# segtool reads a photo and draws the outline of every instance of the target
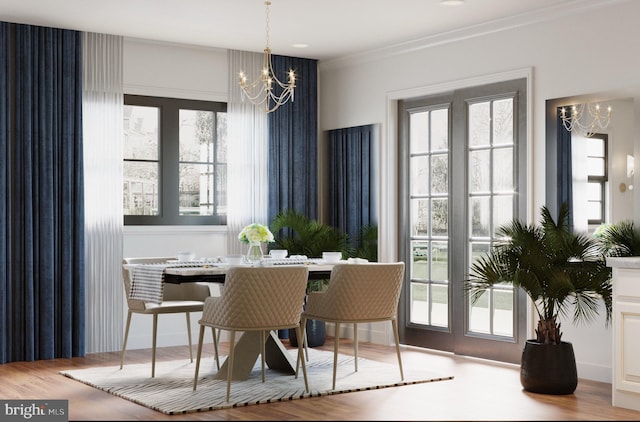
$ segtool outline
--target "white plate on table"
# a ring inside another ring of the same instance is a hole
[[[236,264],[222,263],[217,263],[213,264],[209,264],[213,266],[225,268],[237,266],[235,267],[249,267],[253,266],[253,264],[247,263]]]

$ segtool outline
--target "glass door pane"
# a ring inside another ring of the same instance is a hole
[[[410,323],[449,329],[448,225],[449,211],[449,158],[448,145],[449,111],[447,107],[418,110],[410,113],[410,152],[409,165],[411,177],[409,183],[411,210],[410,216],[412,232],[410,238],[412,257],[410,268],[411,285],[410,294],[411,310]]]
[[[487,253],[495,237],[496,229],[502,224],[510,220],[514,214],[516,191],[514,183],[516,179],[514,173],[515,165],[513,129],[514,99],[487,100],[469,103],[468,131],[470,140],[468,149],[469,161],[468,199],[470,236],[468,241],[469,255],[468,269],[476,258]],[[513,327],[514,311],[514,292],[511,286],[489,289],[476,303],[468,303],[468,318],[467,325],[469,334],[491,335],[512,337],[514,333]]]

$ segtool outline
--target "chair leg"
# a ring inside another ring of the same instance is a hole
[[[306,364],[305,360],[303,356],[303,348],[300,342],[298,342],[298,349],[297,360],[302,363],[303,376],[305,385],[305,390],[308,394],[309,392],[308,380],[307,375]],[[302,338],[302,331],[299,327],[295,327],[297,338]],[[298,378],[298,372],[296,367],[296,372],[295,377]]]
[[[124,364],[125,354],[128,337],[132,315],[132,311],[128,311],[124,337],[122,350],[121,355],[121,362],[120,369],[122,369]]]
[[[333,375],[333,380],[332,389],[335,390],[336,386],[336,378],[337,364],[339,344],[340,323],[336,322],[335,326],[334,349]]]
[[[191,363],[193,363],[192,343],[192,337],[190,329],[190,312],[185,312],[186,316],[187,327],[188,341],[189,346],[190,358]]]
[[[306,359],[308,361],[309,361],[308,344],[308,340],[306,330],[306,324],[305,322],[305,327],[303,337],[303,343]]]
[[[198,343],[197,355],[195,367],[195,371],[193,388],[194,392],[196,390],[199,370],[199,367],[201,358],[201,354],[204,337],[205,326],[201,325],[200,327]],[[217,360],[217,349],[216,351],[216,362]]]
[[[232,377],[232,373],[234,361],[235,337],[236,332],[231,330],[230,339],[230,349],[227,360],[228,360],[227,371],[227,382],[226,401],[229,402],[230,398],[230,390]]]
[[[153,314],[153,323],[152,344],[152,373],[151,378],[155,377],[155,362],[156,354],[157,332],[157,328],[158,314]]]
[[[261,345],[260,349],[261,359],[262,381],[264,384],[265,380],[265,354],[266,350],[265,342],[266,344],[265,331],[260,330],[260,345]]]
[[[354,323],[354,358],[355,372],[359,371],[358,370],[358,328],[357,323]]]
[[[220,330],[217,330],[218,331],[218,335],[216,335],[216,330],[216,329],[212,327],[213,343],[215,355],[216,365],[218,372],[220,368],[219,359],[219,355],[218,348],[219,336]]]
[[[306,321],[308,320],[304,316],[301,320],[301,329],[302,335],[296,338],[302,338],[306,340]],[[298,354],[296,362],[296,368],[295,375],[297,378],[300,364],[300,362],[303,357],[301,354]],[[296,335],[298,336],[298,332],[296,330]],[[298,342],[299,346],[301,343],[299,340]],[[308,354],[307,356],[307,361],[308,359]]]
[[[404,380],[403,368],[402,363],[400,350],[399,343],[399,337],[398,332],[397,321],[395,318],[391,320],[392,327],[393,329],[395,342],[398,361],[401,376],[401,380]]]

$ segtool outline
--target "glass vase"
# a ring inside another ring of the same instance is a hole
[[[259,264],[263,258],[263,254],[260,242],[254,242],[249,244],[249,247],[246,256],[248,263],[253,264]]]

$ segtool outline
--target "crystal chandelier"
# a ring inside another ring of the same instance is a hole
[[[249,99],[253,104],[262,109],[267,113],[273,112],[290,99],[294,102],[294,92],[296,75],[294,71],[290,69],[287,74],[287,84],[283,83],[277,78],[273,69],[271,55],[271,50],[269,46],[269,11],[270,1],[265,1],[266,11],[266,46],[264,50],[263,66],[259,76],[254,82],[248,82],[247,77],[242,70],[239,75],[239,83],[245,97]]]
[[[606,114],[602,114],[599,104],[579,104],[571,106],[571,113],[568,115],[566,108],[562,107],[560,116],[562,119],[565,129],[580,136],[587,137],[593,136],[594,134],[607,128],[610,122],[611,114],[611,107],[609,106]]]

